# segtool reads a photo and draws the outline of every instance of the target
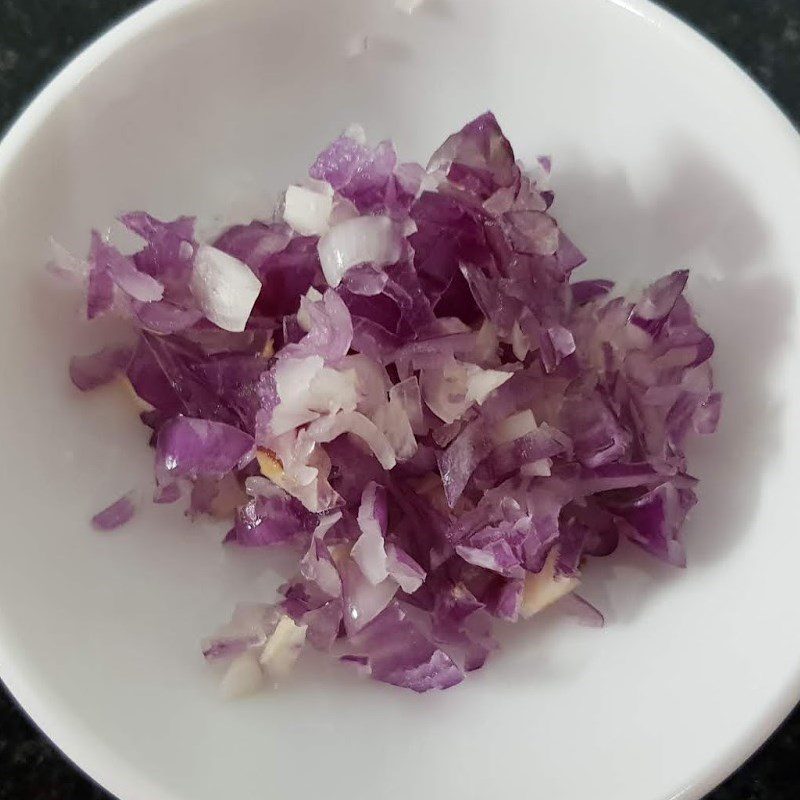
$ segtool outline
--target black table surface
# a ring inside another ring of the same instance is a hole
[[[76,51],[141,2],[137,0],[0,0],[0,127],[5,128],[42,83]],[[689,21],[736,59],[765,87],[796,123],[800,118],[800,0],[662,0],[662,4]],[[111,800],[110,796],[75,769],[29,722],[0,686],[0,800]],[[800,796],[800,712],[799,708],[754,758],[705,800],[798,800]]]

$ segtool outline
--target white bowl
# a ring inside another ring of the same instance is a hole
[[[795,309],[800,281],[797,205],[800,194],[800,146],[793,128],[744,74],[696,34],[644,0],[430,0],[410,18],[394,10],[391,0],[161,0],[119,25],[73,61],[37,98],[0,145],[0,343],[4,522],[0,563],[0,673],[32,718],[76,763],[123,800],[208,800],[274,797],[480,798],[509,791],[555,800],[697,800],[764,741],[800,695],[798,480],[800,333]],[[554,155],[558,218],[591,258],[587,273],[640,281],[683,265],[694,269],[689,292],[718,343],[716,365],[726,401],[723,429],[693,454],[703,493],[687,534],[690,569],[678,572],[630,552],[592,567],[585,592],[606,612],[610,624],[597,632],[545,615],[514,632],[497,658],[458,689],[420,697],[309,662],[291,688],[224,705],[197,645],[238,600],[263,598],[265,556],[224,552],[214,526],[192,526],[174,509],[150,509],[118,534],[99,536],[87,526],[91,514],[134,484],[146,485],[152,463],[144,429],[113,391],[82,397],[67,384],[67,356],[100,337],[42,277],[49,236],[82,251],[91,226],[104,227],[122,210],[145,208],[160,216],[197,213],[211,224],[267,209],[279,188],[302,174],[317,150],[349,122],[361,121],[373,137],[394,137],[404,157],[424,160],[445,135],[488,107],[495,111],[521,156]],[[371,46],[363,56],[347,58],[352,43],[366,33]]]

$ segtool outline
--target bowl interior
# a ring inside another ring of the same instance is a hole
[[[795,572],[800,543],[793,530],[798,430],[797,291],[800,242],[794,233],[800,184],[800,152],[796,135],[770,102],[726,59],[669,16],[640,0],[428,0],[413,17],[397,13],[389,0],[223,0],[163,1],[109,34],[47,88],[0,148],[0,356],[5,384],[0,403],[4,467],[0,572],[0,670],[14,692],[59,747],[124,800],[210,800],[222,797],[383,797],[479,797],[496,788],[530,790],[553,800],[592,796],[627,800],[698,798],[759,744],[795,700],[800,672],[800,631],[787,612],[800,602]],[[363,123],[372,139],[393,137],[403,158],[423,161],[447,134],[488,107],[495,112],[522,160],[553,154],[557,218],[590,258],[585,274],[615,277],[624,289],[680,266],[692,267],[690,294],[718,345],[715,365],[726,400],[721,433],[694,450],[702,497],[687,531],[690,568],[680,573],[628,550],[588,571],[584,593],[607,614],[605,630],[587,630],[550,614],[503,633],[504,650],[457,690],[422,697],[355,679],[343,669],[308,659],[292,686],[239,703],[222,704],[197,648],[200,638],[226,619],[235,601],[262,599],[276,581],[266,554],[223,551],[219,526],[189,524],[177,508],[149,508],[117,534],[99,536],[87,526],[92,513],[132,487],[148,492],[151,464],[146,432],[121,394],[111,389],[80,397],[66,378],[67,357],[102,340],[110,331],[78,321],[74,299],[43,278],[50,234],[76,252],[87,248],[89,229],[111,226],[115,214],[140,207],[162,217],[197,213],[206,230],[269,213],[281,187],[302,175],[317,151],[351,121]],[[347,51],[366,35],[369,49],[353,59]]]

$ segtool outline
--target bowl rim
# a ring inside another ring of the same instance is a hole
[[[124,800],[186,800],[173,791],[151,781],[98,739],[96,735],[76,719],[62,713],[57,703],[49,704],[48,691],[28,681],[0,627],[0,678],[21,711],[73,765],[93,782]],[[0,181],[34,134],[47,120],[52,111],[92,72],[114,54],[161,24],[217,0],[151,0],[147,4],[123,17],[85,46],[37,89],[34,97],[13,120],[0,138]],[[798,663],[793,681],[782,687],[771,704],[763,707],[758,724],[741,732],[736,743],[712,762],[686,786],[666,800],[701,800],[755,754],[790,714],[800,698],[800,667]],[[633,14],[706,57],[721,60],[729,71],[761,99],[764,113],[771,115],[778,131],[796,146],[800,146],[800,135],[786,114],[758,83],[724,51],[679,17],[650,0],[602,0],[608,4]]]

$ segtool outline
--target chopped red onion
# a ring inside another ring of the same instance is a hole
[[[135,513],[135,506],[133,500],[133,493],[128,493],[117,500],[106,508],[96,514],[92,519],[92,525],[96,530],[105,532],[117,529],[131,520]]]
[[[124,372],[132,356],[132,349],[124,347],[105,347],[96,353],[86,356],[73,356],[69,365],[69,374],[74,385],[82,391],[88,391],[109,383],[116,377]]]
[[[87,318],[111,314],[127,319],[137,340],[134,348],[110,347],[70,361],[71,380],[81,390],[91,390],[124,373],[141,405],[156,453],[154,502],[168,503],[189,496],[189,514],[229,517],[228,547],[281,548],[295,554],[295,570],[276,603],[238,607],[230,624],[202,646],[207,660],[227,662],[222,692],[236,697],[287,677],[307,643],[383,682],[420,692],[451,687],[484,664],[495,647],[491,623],[529,617],[550,606],[599,627],[603,614],[574,593],[594,559],[612,556],[622,537],[672,566],[685,566],[684,521],[697,500],[685,450],[692,437],[715,432],[723,405],[710,368],[715,342],[699,325],[685,293],[689,272],[677,270],[629,298],[613,297],[611,280],[571,280],[586,258],[554,220],[548,157],[525,173],[493,114],[486,112],[446,139],[425,167],[399,162],[391,141],[369,146],[362,128],[352,126],[317,156],[306,179],[290,186],[273,221],[232,226],[209,244],[196,239],[194,220],[184,217],[165,223],[139,211],[120,220],[145,243],[128,257],[94,234],[86,263],[56,248],[54,271],[85,287]],[[134,508],[128,495],[94,517],[94,527],[109,531],[130,519]],[[397,2],[410,14],[420,0]]]

